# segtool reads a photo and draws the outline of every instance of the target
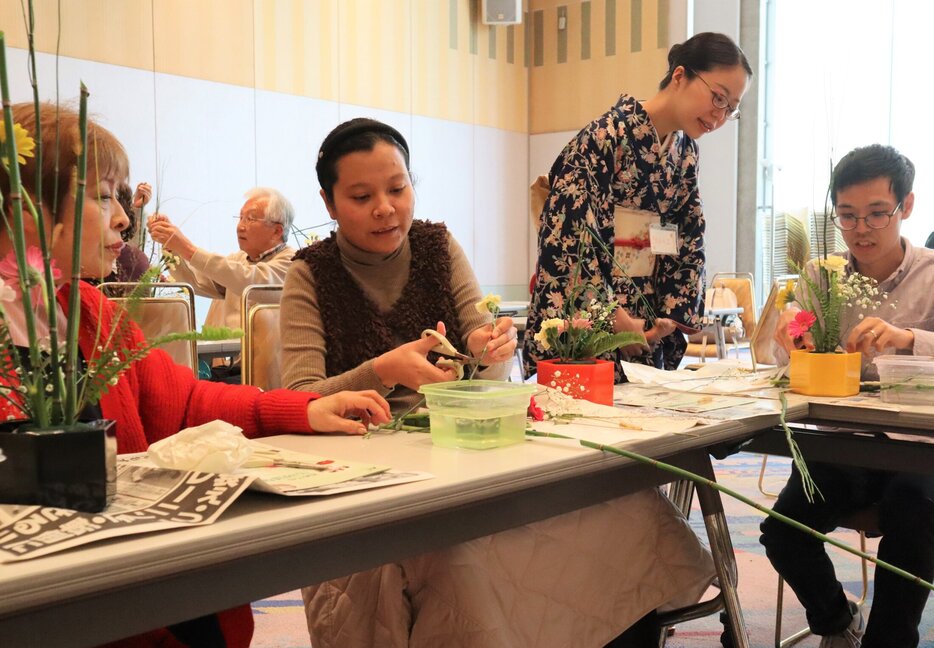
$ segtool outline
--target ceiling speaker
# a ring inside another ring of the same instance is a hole
[[[517,24],[522,22],[522,0],[482,0],[482,22],[485,24],[497,25],[510,24]]]

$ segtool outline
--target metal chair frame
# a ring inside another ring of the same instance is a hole
[[[241,296],[241,325],[245,326],[251,309],[254,305],[261,304],[278,304],[281,300],[283,289],[283,285],[257,284],[251,284],[246,287]]]
[[[136,298],[140,304],[176,304],[183,301],[187,307],[189,331],[194,331],[196,321],[194,299],[194,289],[190,284],[178,282],[153,282],[149,283],[129,282],[105,282],[98,285],[98,289],[110,300],[125,307],[131,294],[141,286],[146,288],[150,295]],[[188,340],[190,361],[188,364],[196,376],[198,375],[198,356],[196,339]],[[156,295],[156,292],[175,291],[170,295]],[[145,323],[137,321],[145,334]],[[179,297],[177,293],[182,293],[185,297]],[[133,317],[135,313],[131,312],[129,316]]]
[[[757,327],[758,313],[756,305],[754,276],[748,272],[717,272],[711,280],[710,285],[715,288],[724,279],[748,280],[750,304],[748,310],[744,305],[744,312],[738,316],[744,323],[748,322],[749,340]],[[726,345],[723,333],[721,317],[715,315],[711,318],[705,314],[704,318],[707,324],[714,324],[714,346],[717,358],[723,360],[726,356]],[[709,356],[707,349],[707,340],[705,336],[703,344],[689,344],[689,351],[684,354],[693,357],[700,357],[702,362]],[[690,353],[695,350],[696,345],[702,347],[699,353]],[[705,305],[708,310],[710,305]]]
[[[255,369],[256,365],[254,354],[255,321],[258,313],[270,310],[280,310],[280,304],[256,304],[251,307],[248,315],[244,321],[244,340],[242,352],[242,368],[241,375],[243,384],[258,386],[266,389],[268,385],[255,385]]]

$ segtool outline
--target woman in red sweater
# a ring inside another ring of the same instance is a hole
[[[115,384],[101,398],[95,415],[115,421],[119,453],[144,451],[152,443],[186,428],[220,418],[242,428],[247,437],[286,433],[338,432],[363,434],[366,422],[381,423],[390,420],[388,403],[375,392],[343,392],[326,397],[283,389],[265,392],[253,387],[198,381],[189,369],[174,363],[164,351],[155,350],[122,373]],[[40,107],[41,140],[35,144],[42,153],[42,196],[35,195],[36,157],[26,157],[20,169],[24,188],[37,205],[40,198],[54,263],[61,272],[57,311],[60,332],[68,316],[68,295],[75,286],[65,283],[73,262],[72,243],[75,214],[76,170],[79,137],[77,113],[47,104]],[[88,121],[88,172],[82,216],[81,277],[103,277],[110,274],[124,244],[119,233],[128,226],[128,219],[116,198],[117,187],[128,178],[128,160],[124,148],[108,130]],[[207,645],[247,648],[252,637],[253,623],[249,605],[244,606],[131,638],[113,645],[171,648]],[[134,326],[118,341],[108,338],[118,311],[93,287],[80,281],[80,309],[79,348],[87,361],[102,352],[136,347],[144,341],[141,332]],[[28,346],[21,299],[0,302],[0,311],[15,346]],[[13,106],[13,119],[35,139],[36,117],[32,103]],[[3,213],[6,223],[13,223],[8,173],[0,173]],[[0,404],[1,419],[23,418],[23,413],[4,398]],[[0,260],[13,251],[7,226],[0,228]],[[24,216],[27,246],[39,246],[35,223]],[[47,318],[40,303],[37,321],[40,339],[47,335]],[[15,276],[0,277],[6,286],[13,287],[17,282]],[[0,285],[0,296],[9,291]],[[51,205],[59,206],[52,215]]]

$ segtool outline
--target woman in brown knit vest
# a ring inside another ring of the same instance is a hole
[[[653,489],[302,589],[311,640],[314,648],[463,648],[603,646],[643,615],[668,601],[694,602],[713,577],[712,561],[684,520],[665,497]],[[293,388],[319,390],[372,388],[384,393],[399,384],[389,399],[398,408],[416,402],[419,384],[452,378],[425,359],[433,340],[419,341],[420,331],[444,321],[451,341],[477,358],[485,346],[483,377],[505,378],[515,349],[515,331],[508,317],[493,325],[473,307],[481,295],[463,253],[443,225],[411,220],[413,203],[407,145],[397,130],[374,120],[357,119],[338,126],[322,143],[317,169],[326,206],[339,225],[336,235],[302,252],[286,278],[282,307],[284,383]]]
[[[413,220],[415,197],[408,169],[409,153],[405,139],[392,127],[371,119],[353,119],[335,128],[322,143],[316,168],[323,200],[331,217],[339,223],[333,236],[299,252],[285,280],[281,318],[283,384],[290,388],[326,394],[347,389],[372,389],[386,396],[396,412],[416,404],[420,385],[454,379],[453,372],[433,365],[426,356],[437,340],[419,337],[424,329],[440,326],[459,351],[484,360],[477,378],[504,379],[509,375],[518,335],[510,317],[502,317],[492,324],[488,313],[478,313],[474,305],[481,299],[480,288],[463,251],[442,223]]]

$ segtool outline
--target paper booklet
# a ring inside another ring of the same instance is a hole
[[[430,473],[393,471],[387,466],[365,464],[312,455],[273,447],[253,441],[255,455],[239,472],[255,477],[250,489],[287,496],[317,496],[334,494],[428,479],[434,477]],[[265,461],[268,465],[257,465]]]

